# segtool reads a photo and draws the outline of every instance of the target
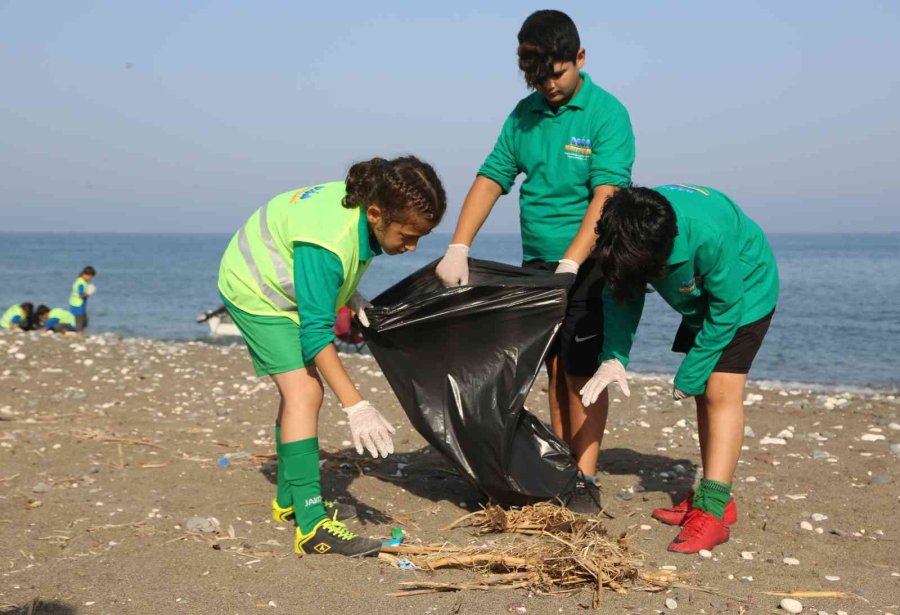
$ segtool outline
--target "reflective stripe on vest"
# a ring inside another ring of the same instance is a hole
[[[239,231],[238,245],[245,262],[254,280],[266,297],[278,308],[284,310],[296,309],[296,303],[281,294],[278,290],[267,284],[260,272],[250,248],[246,232],[246,224]],[[273,262],[280,262],[280,255],[276,254]],[[290,283],[291,289],[293,289],[293,282]],[[285,268],[283,262],[281,268]]]

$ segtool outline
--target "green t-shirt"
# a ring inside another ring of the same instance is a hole
[[[577,233],[595,188],[601,185],[628,187],[631,181],[631,170],[635,155],[634,136],[627,110],[615,97],[593,83],[587,73],[582,72],[583,83],[579,91],[568,104],[552,109],[542,95],[536,92],[521,100],[506,120],[495,146],[477,173],[496,182],[506,195],[512,187],[518,174],[523,172],[526,177],[520,188],[520,221],[524,260],[558,261]]]
[[[739,327],[759,320],[774,310],[777,301],[779,285],[777,266],[770,246],[762,230],[726,195],[706,187],[684,184],[675,184],[653,188],[670,202],[675,213],[678,230],[668,262],[667,275],[650,283],[660,296],[682,316],[684,325],[697,333],[693,348],[688,352],[675,377],[675,386],[683,392],[693,395],[704,393],[708,379],[726,346],[730,343]],[[599,361],[616,357],[626,366],[644,304],[644,295],[623,303],[617,303],[606,288],[603,299],[604,321],[604,348]]]

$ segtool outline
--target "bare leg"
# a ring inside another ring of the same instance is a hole
[[[732,483],[735,470],[740,457],[744,433],[744,414],[743,399],[747,375],[718,372],[713,372],[708,380],[706,391],[697,401],[698,425],[704,473],[704,478],[728,484]]]
[[[705,395],[695,396],[697,421],[698,423],[698,435],[701,457],[701,467],[706,468],[708,463],[707,454],[707,444],[709,436],[708,413],[706,399]]]
[[[288,443],[317,436],[317,425],[319,410],[323,400],[323,386],[316,370],[312,366],[270,376],[278,387],[281,397],[279,409],[278,423],[281,427],[281,443]]]
[[[596,474],[597,462],[608,415],[608,391],[604,390],[596,402],[586,408],[582,403],[579,391],[583,388],[590,378],[566,374],[569,421],[572,435],[568,441],[577,459],[579,468],[584,474],[592,475]]]
[[[564,374],[560,368],[558,355],[552,355],[545,362],[548,373],[548,390],[551,424],[553,431],[558,437],[567,442],[571,439],[571,428],[569,420],[568,397]]]

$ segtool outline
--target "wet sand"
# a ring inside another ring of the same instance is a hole
[[[278,396],[271,382],[254,377],[244,347],[122,339],[112,336],[49,336],[0,332],[0,613],[58,614],[183,613],[420,613],[425,614],[480,613],[579,613],[591,604],[590,592],[548,598],[520,590],[391,597],[401,582],[421,578],[450,582],[474,576],[465,571],[409,572],[375,559],[349,560],[335,556],[293,556],[290,527],[271,522],[269,503],[275,491],[272,428]],[[676,532],[649,517],[653,508],[680,499],[696,480],[698,459],[693,403],[672,402],[664,379],[635,378],[630,399],[615,391],[600,466],[607,529],[614,535],[628,531],[648,570],[673,565],[687,584],[713,592],[680,588],[661,593],[604,593],[602,613],[655,613],[672,610],[665,599],[675,599],[678,613],[777,613],[781,598],[764,592],[807,591],[849,592],[850,598],[799,598],[807,612],[900,613],[900,475],[900,395],[827,392],[751,385],[746,404],[748,432],[734,487],[740,517],[729,542],[715,549],[711,558],[667,553],[666,546]],[[349,432],[333,396],[328,392],[320,419],[324,494],[355,505],[359,516],[348,524],[359,533],[388,539],[392,527],[404,527],[407,542],[479,544],[487,540],[464,529],[440,530],[484,501],[410,426],[373,359],[352,355],[345,363],[360,389],[397,426],[396,454],[383,462],[361,457],[349,446]],[[532,392],[528,407],[547,421],[543,375]]]

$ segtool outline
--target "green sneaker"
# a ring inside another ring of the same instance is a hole
[[[336,554],[351,557],[363,557],[377,554],[380,550],[382,543],[377,540],[361,537],[349,530],[346,525],[339,521],[335,518],[321,520],[308,534],[303,534],[298,526],[295,531],[294,550],[296,554]]]
[[[357,511],[355,506],[343,504],[335,500],[324,500],[323,503],[327,512],[331,514],[337,513],[337,518],[341,520],[347,520],[357,517]],[[293,505],[283,508],[278,505],[277,499],[272,499],[272,517],[275,522],[292,522],[295,518]]]

